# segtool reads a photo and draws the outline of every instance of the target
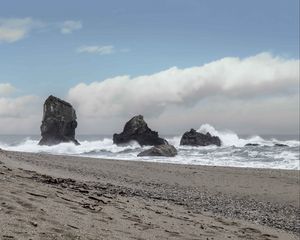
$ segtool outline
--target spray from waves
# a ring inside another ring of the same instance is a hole
[[[247,144],[257,144],[261,146],[267,146],[271,147],[275,145],[276,144],[282,144],[286,145],[290,147],[298,147],[300,144],[300,142],[296,140],[291,140],[283,141],[273,138],[269,140],[263,138],[259,136],[252,136],[248,138],[241,138],[234,132],[230,130],[217,130],[212,126],[208,124],[204,124],[200,126],[200,128],[196,131],[205,134],[208,132],[213,136],[218,136],[220,139],[222,143],[222,147],[238,147],[242,148],[243,147]],[[180,145],[181,136],[176,136],[167,139],[169,143],[173,145],[178,148],[186,149],[191,148],[191,149],[195,148],[199,148],[197,147],[181,146]],[[204,148],[212,148],[217,149],[217,147],[215,146],[208,146]]]
[[[246,139],[241,138],[235,133],[229,130],[219,131],[217,130],[212,126],[208,124],[204,124],[200,126],[200,127],[197,131],[201,133],[206,134],[208,131],[211,135],[216,136],[217,136],[221,139],[222,145],[222,146],[227,147],[235,146],[236,147],[243,147],[247,144],[257,144],[263,146],[273,146],[276,144],[283,144],[291,147],[295,147],[299,146],[299,141],[293,140],[285,141],[281,141],[274,138],[270,140],[263,139],[262,137],[258,136],[253,136]]]
[[[0,148],[5,150],[16,151],[40,153],[48,153],[58,155],[67,155],[111,159],[172,163],[181,164],[204,165],[242,167],[268,168],[285,169],[300,169],[299,160],[299,141],[294,140],[284,141],[280,141],[276,139],[265,139],[259,136],[255,136],[247,138],[242,138],[232,131],[217,130],[212,126],[208,124],[203,124],[197,131],[204,133],[210,132],[212,135],[219,136],[222,142],[222,147],[212,146],[200,147],[184,146],[180,146],[180,142],[181,136],[176,136],[167,138],[168,142],[173,145],[178,149],[178,154],[175,158],[153,157],[137,157],[137,154],[151,147],[141,147],[138,143],[134,142],[121,146],[114,145],[111,138],[98,137],[98,139],[94,139],[80,141],[81,145],[77,146],[72,143],[63,143],[53,146],[39,146],[37,138],[23,138],[16,141],[0,140]],[[284,144],[287,147],[275,147],[276,143]],[[251,147],[245,147],[249,143],[260,145]]]
[[[101,140],[91,141],[84,140],[86,141],[80,141],[80,145],[75,145],[72,143],[62,143],[57,145],[49,146],[42,146],[38,145],[38,140],[27,139],[23,140],[20,144],[11,146],[6,144],[0,143],[0,148],[11,151],[31,152],[38,153],[46,153],[62,155],[81,155],[90,154],[105,153],[109,153],[113,154],[131,151],[140,150],[141,148],[138,143],[134,142],[135,141],[131,142],[127,145],[123,146],[119,146],[115,145],[111,139],[105,138]]]

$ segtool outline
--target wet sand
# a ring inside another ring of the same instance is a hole
[[[298,239],[297,219],[299,214],[299,171],[239,168],[212,167],[141,162],[109,160],[40,154],[0,151],[0,239]]]

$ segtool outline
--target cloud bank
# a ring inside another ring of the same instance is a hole
[[[120,76],[97,82],[78,84],[70,89],[66,96],[58,96],[70,102],[76,109],[78,120],[77,134],[110,134],[121,131],[126,121],[135,114],[143,114],[151,128],[157,130],[162,134],[181,134],[192,127],[198,129],[201,124],[208,123],[219,129],[229,129],[238,133],[255,134],[299,134],[299,60],[280,58],[267,53],[263,53],[243,59],[228,57],[201,66],[182,69],[174,67],[154,74],[134,77]],[[43,102],[47,96],[39,97],[32,95],[13,97],[9,94],[14,92],[15,87],[8,83],[1,83],[0,88],[0,134],[15,134],[40,133],[39,127],[41,123]]]
[[[182,106],[189,108],[205,100],[217,97],[224,99],[241,99],[247,102],[259,99],[270,98],[276,96],[284,96],[299,95],[299,60],[291,60],[273,56],[268,53],[263,53],[243,59],[231,57],[224,58],[201,66],[182,69],[175,67],[150,75],[138,76],[132,78],[128,76],[120,76],[89,84],[81,83],[70,89],[68,94],[68,98],[77,108],[80,115],[90,118],[128,117],[138,113],[143,114],[148,117],[156,117],[172,106]]]
[[[27,95],[23,96],[13,97],[12,96],[16,89],[14,86],[9,83],[0,83],[0,134],[29,134],[38,132],[41,120],[42,110],[42,102],[40,98],[34,95]]]
[[[19,118],[26,117],[29,113],[33,113],[36,112],[32,105],[36,105],[36,103],[38,99],[37,97],[32,95],[27,95],[29,96],[23,96],[15,98],[0,98],[0,117],[3,118]]]
[[[40,125],[42,109],[41,110],[42,103],[40,98],[36,96],[32,95],[28,95],[16,97],[12,97],[8,96],[16,89],[10,84],[0,84],[0,134],[24,134],[37,133]]]

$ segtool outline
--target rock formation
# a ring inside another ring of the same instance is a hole
[[[168,142],[164,139],[159,137],[157,132],[151,130],[146,123],[141,115],[139,115],[134,117],[125,124],[124,128],[122,133],[113,135],[113,142],[116,144],[124,144],[134,140],[138,142],[141,146],[146,145],[151,145],[149,146],[168,144]]]
[[[151,148],[142,152],[137,155],[138,157],[147,156],[158,156],[169,157],[173,157],[177,155],[177,151],[175,147],[173,145],[165,144],[163,145],[158,145]]]
[[[288,147],[288,145],[279,143],[275,143],[274,146],[277,147]]]
[[[259,144],[255,143],[248,143],[244,146],[249,147],[261,146]]]
[[[205,134],[197,132],[196,130],[192,129],[188,132],[185,132],[181,139],[180,144],[181,145],[200,146],[205,146],[212,145],[221,146],[221,141],[219,137],[215,136],[211,136],[211,135],[209,132]]]
[[[39,145],[53,145],[58,144],[64,142],[72,142],[77,145],[79,145],[78,141],[75,138],[75,130],[77,126],[76,115],[75,111],[71,104],[62,100],[51,95],[46,100],[44,104],[42,125],[40,126],[42,138],[39,143]]]

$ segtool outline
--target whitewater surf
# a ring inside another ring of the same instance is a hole
[[[61,155],[67,155],[89,157],[104,159],[143,161],[183,164],[219,166],[242,167],[280,169],[300,169],[299,164],[299,151],[300,143],[298,139],[280,140],[275,138],[265,139],[259,136],[254,136],[246,138],[242,138],[232,131],[219,131],[209,124],[204,124],[196,131],[204,133],[208,132],[212,135],[217,136],[222,140],[222,147],[211,146],[201,147],[179,146],[181,136],[177,136],[166,138],[170,144],[174,145],[178,150],[178,154],[175,158],[155,157],[137,157],[137,154],[151,147],[141,147],[136,141],[129,144],[120,146],[113,144],[112,138],[104,137],[96,137],[92,140],[83,136],[79,146],[76,146],[72,143],[63,143],[52,146],[39,146],[37,137],[24,137],[10,142],[3,138],[0,141],[0,148],[11,151],[15,151],[39,153],[45,153]],[[248,144],[252,144],[252,146],[245,146]]]

